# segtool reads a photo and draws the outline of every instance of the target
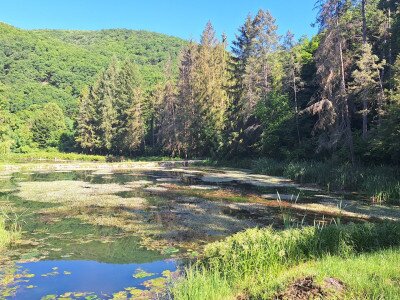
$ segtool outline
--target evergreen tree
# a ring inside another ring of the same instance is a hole
[[[132,96],[133,100],[130,108],[127,115],[126,133],[123,141],[125,153],[127,151],[131,153],[138,150],[140,146],[144,146],[145,129],[143,119],[143,112],[142,108],[143,102],[143,95],[139,86],[133,92]]]
[[[285,36],[284,45],[283,45],[288,57],[282,55],[283,59],[286,59],[285,63],[285,85],[287,86],[286,90],[290,91],[293,96],[294,110],[296,122],[296,131],[299,144],[301,141],[299,125],[299,113],[298,94],[303,84],[301,77],[301,69],[302,65],[299,47],[295,43],[294,39],[294,35],[289,31]]]
[[[187,157],[195,155],[201,152],[201,140],[202,136],[201,132],[202,126],[201,103],[196,99],[195,78],[196,64],[198,56],[198,46],[192,41],[183,51],[182,55],[178,85],[178,91],[176,117],[179,122],[177,125],[178,129],[177,140],[176,139],[177,145],[173,148],[177,149],[178,154]]]
[[[194,93],[200,106],[200,123],[202,127],[200,130],[202,135],[201,140],[202,144],[198,147],[208,151],[215,151],[222,145],[222,134],[224,129],[227,109],[229,105],[229,99],[227,91],[229,86],[228,61],[229,57],[226,51],[226,45],[218,41],[212,24],[208,22],[204,31],[201,37],[201,42],[198,48],[198,53],[195,65]]]
[[[95,97],[97,98],[100,120],[99,128],[100,130],[101,150],[106,153],[109,153],[117,149],[113,149],[113,139],[116,133],[116,127],[118,123],[116,107],[117,92],[118,90],[117,86],[118,64],[117,60],[114,57],[107,70],[101,74],[100,78],[95,86],[94,91]]]
[[[232,103],[230,110],[230,115],[231,125],[229,141],[233,153],[247,152],[250,148],[254,148],[259,142],[262,130],[261,125],[257,117],[256,109],[260,101],[264,101],[262,105],[268,105],[268,95],[275,88],[279,86],[279,78],[283,75],[278,73],[282,71],[281,66],[274,54],[278,47],[279,36],[277,34],[277,28],[274,17],[267,11],[260,10],[254,18],[248,16],[245,23],[239,30],[239,34],[233,44],[232,51],[234,55],[233,76],[234,83],[233,94],[236,99]]]
[[[316,60],[318,68],[317,73],[320,80],[321,94],[322,99],[309,107],[308,111],[319,115],[319,119],[315,127],[324,131],[320,138],[320,148],[326,148],[331,149],[338,146],[340,141],[344,141],[348,148],[350,162],[355,163],[353,135],[351,124],[351,119],[346,79],[348,70],[348,65],[345,61],[345,52],[348,41],[348,28],[345,27],[346,23],[342,18],[351,3],[346,0],[319,0],[317,3],[319,10],[317,21],[320,27],[321,41],[316,56]]]
[[[357,68],[353,73],[353,81],[351,87],[363,104],[363,108],[362,112],[363,118],[363,138],[366,139],[368,130],[367,126],[368,114],[370,110],[371,102],[376,102],[378,109],[378,115],[379,119],[383,115],[384,92],[381,77],[381,71],[383,68],[385,62],[379,63],[379,58],[372,53],[372,47],[367,42],[362,46],[360,58],[357,62]]]
[[[143,99],[142,84],[138,68],[129,61],[125,61],[122,65],[117,75],[116,82],[117,82],[116,87],[114,106],[115,106],[116,115],[115,134],[113,139],[114,149],[118,149],[120,153],[127,151],[131,152],[138,149],[144,137],[145,128],[142,116]],[[138,131],[135,132],[135,127]]]
[[[175,156],[180,155],[180,149],[178,137],[178,132],[180,129],[181,121],[183,120],[178,119],[178,105],[177,88],[172,75],[171,65],[167,64],[165,68],[165,75],[166,81],[162,88],[158,93],[157,97],[160,99],[159,103],[160,111],[158,119],[159,121],[159,127],[158,138],[159,142],[165,150],[174,157]]]
[[[81,92],[79,108],[79,112],[77,118],[77,132],[76,141],[83,150],[88,153],[93,153],[100,147],[100,142],[98,134],[99,118],[96,107],[97,105],[96,98],[93,92],[93,87],[87,88],[86,86]]]

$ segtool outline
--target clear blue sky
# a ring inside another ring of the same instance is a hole
[[[0,0],[0,21],[25,29],[76,29],[89,30],[115,28],[142,29],[163,33],[189,39],[197,39],[207,21],[211,20],[219,34],[225,32],[230,40],[234,39],[237,29],[244,21],[248,13],[255,14],[259,8],[270,10],[276,19],[279,26],[279,31],[282,35],[289,29],[298,37],[305,35],[313,35],[316,31],[311,25],[315,18],[316,13],[313,9],[315,0],[187,0]]]

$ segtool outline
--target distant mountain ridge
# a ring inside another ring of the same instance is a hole
[[[28,108],[32,105],[53,102],[57,103],[69,115],[73,114],[76,110],[78,98],[83,87],[92,83],[99,72],[108,65],[113,56],[120,60],[129,59],[139,65],[147,90],[151,90],[163,77],[163,69],[166,61],[171,59],[176,67],[179,53],[186,42],[179,38],[157,33],[140,30],[112,29],[93,31],[63,30],[23,30],[0,22],[0,85],[0,95],[9,100],[11,112],[17,112]]]

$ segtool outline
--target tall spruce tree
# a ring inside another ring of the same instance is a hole
[[[178,107],[176,85],[173,78],[172,74],[171,65],[167,64],[165,68],[165,76],[166,80],[164,85],[160,89],[157,94],[157,97],[159,97],[159,115],[157,119],[159,125],[158,136],[158,140],[162,147],[168,153],[173,156],[180,155],[180,150],[178,136],[178,132],[180,129],[180,125],[182,120],[178,119]]]
[[[117,149],[113,149],[113,140],[116,133],[116,126],[118,122],[117,117],[116,105],[115,104],[117,97],[117,89],[118,61],[114,58],[113,58],[107,70],[101,74],[100,78],[95,86],[94,93],[97,98],[98,107],[99,111],[100,123],[99,127],[100,131],[101,149],[103,153],[109,153],[114,151]]]
[[[176,112],[177,120],[179,121],[178,125],[177,143],[176,147],[178,154],[187,157],[195,155],[201,152],[202,123],[201,104],[196,97],[195,80],[196,76],[195,72],[198,55],[198,45],[191,41],[188,46],[186,46],[182,53],[178,84],[177,108]]]
[[[284,41],[284,49],[287,53],[288,56],[282,55],[283,59],[288,59],[284,62],[285,68],[285,82],[287,87],[286,90],[289,90],[293,96],[294,110],[296,122],[296,130],[299,144],[301,141],[299,125],[299,111],[298,94],[300,89],[303,84],[301,76],[301,69],[302,65],[301,62],[301,58],[298,47],[296,47],[296,43],[294,39],[294,35],[289,31],[286,35]]]
[[[144,136],[145,128],[142,114],[143,102],[142,84],[138,68],[127,59],[122,65],[117,75],[115,89],[116,87],[114,106],[115,106],[116,116],[115,133],[113,141],[114,149],[118,149],[120,153],[135,151],[142,143]],[[137,132],[134,131],[136,127]]]
[[[345,53],[348,40],[346,24],[342,17],[344,15],[351,4],[349,0],[320,0],[316,2],[319,9],[317,20],[320,28],[321,40],[316,56],[317,67],[318,67],[317,73],[320,81],[321,95],[322,99],[309,107],[307,111],[320,115],[316,127],[325,131],[320,137],[320,148],[327,148],[331,149],[338,146],[340,141],[344,141],[348,148],[349,158],[354,166],[355,161],[353,136],[346,79],[348,72]]]
[[[257,105],[268,105],[268,95],[276,86],[277,80],[276,71],[281,72],[280,68],[276,68],[277,58],[274,54],[278,47],[279,38],[275,21],[271,14],[267,11],[260,10],[253,19],[249,14],[244,25],[240,27],[239,34],[233,44],[232,52],[234,56],[233,75],[234,87],[232,93],[235,98],[230,109],[230,119],[231,121],[229,142],[231,146],[231,152],[236,154],[246,152],[259,142],[262,132],[262,128],[260,122],[257,118]]]
[[[202,148],[207,150],[200,154],[206,155],[206,152],[218,150],[222,142],[222,134],[224,129],[226,117],[226,113],[229,103],[229,99],[227,91],[229,84],[229,77],[227,72],[228,64],[228,54],[226,51],[226,44],[219,42],[217,38],[212,24],[208,22],[201,37],[201,42],[198,48],[198,54],[195,62],[194,83],[194,92],[200,108],[199,112],[201,120],[201,134]]]
[[[100,138],[98,134],[99,120],[98,110],[96,108],[97,104],[96,100],[97,100],[92,88],[85,87],[81,93],[79,107],[79,112],[77,118],[77,126],[76,141],[83,150],[87,153],[93,153],[99,149],[100,145]]]
[[[384,98],[385,98],[382,81],[381,80],[381,71],[383,69],[385,62],[379,62],[379,58],[372,53],[372,48],[370,44],[366,43],[362,45],[360,56],[356,64],[357,68],[353,73],[353,81],[351,84],[351,88],[358,98],[361,99],[363,105],[362,116],[363,114],[362,135],[364,139],[366,139],[368,130],[368,116],[371,105],[376,105],[378,109],[378,120],[380,120],[383,114]]]

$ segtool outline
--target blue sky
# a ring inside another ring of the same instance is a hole
[[[279,26],[279,31],[282,35],[289,29],[298,37],[305,35],[312,36],[316,31],[310,24],[314,21],[316,12],[313,8],[315,0],[204,0],[200,1],[178,0],[41,0],[0,0],[0,21],[25,29],[74,29],[91,30],[111,28],[143,29],[172,35],[187,39],[198,39],[207,21],[211,20],[219,34],[225,32],[230,40],[234,39],[237,29],[243,22],[248,13],[255,14],[259,8],[269,9],[276,19]]]

